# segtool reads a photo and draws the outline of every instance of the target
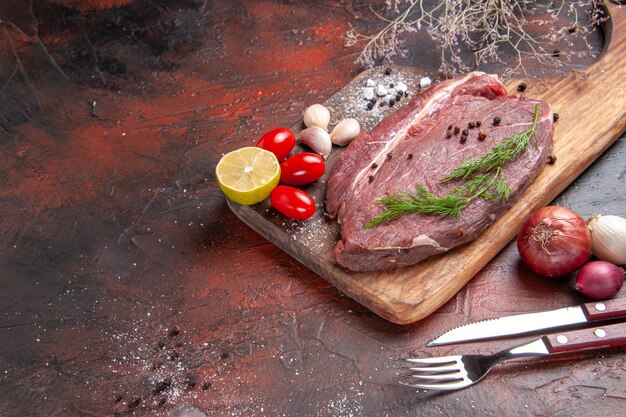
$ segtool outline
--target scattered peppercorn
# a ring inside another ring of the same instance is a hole
[[[460,127],[456,126],[454,128],[454,134],[458,134],[460,131]]]
[[[409,158],[409,160],[413,158],[413,154],[411,153],[409,153],[407,157],[408,160]]]
[[[467,136],[461,136],[460,138],[460,142],[463,143],[465,143],[467,140]]]
[[[384,72],[385,75],[390,75],[392,71],[393,70],[389,67],[387,67]]]
[[[390,83],[389,86],[390,88],[394,88],[394,83]]]
[[[479,120],[475,122],[476,127],[480,127],[482,123],[480,120]]]
[[[195,387],[197,383],[195,377],[194,377],[190,375],[186,377],[185,383],[186,389],[190,390],[191,389],[195,388]]]
[[[404,95],[406,97],[408,97],[408,92],[405,92]]]
[[[388,158],[386,159],[391,159],[392,158],[392,154],[391,153],[387,153],[386,157]]]
[[[389,102],[389,106],[394,106],[395,104],[395,100],[393,99],[392,98]]]
[[[451,131],[447,131],[446,134],[446,138],[451,138],[452,134]]]
[[[180,331],[180,328],[177,326],[175,326],[170,330],[169,335],[170,337],[174,337],[178,335]]]
[[[170,387],[172,383],[172,379],[168,377],[161,381],[156,384],[154,389],[153,392],[155,395],[160,393],[166,390]]]
[[[469,128],[472,129],[476,126],[475,122],[469,122],[468,125]]]
[[[206,390],[205,391],[209,389],[211,385],[208,381],[204,381],[202,384],[202,390]]]
[[[374,163],[370,166],[375,169],[376,168],[378,167],[378,164],[376,163]]]
[[[553,155],[549,155],[548,158],[548,164],[553,165],[554,165],[557,159],[557,157]]]
[[[447,129],[448,130],[452,130],[453,126],[454,125],[450,124]]]
[[[374,103],[370,101],[369,103],[368,101],[367,108],[368,110],[372,110],[374,106]]]
[[[128,404],[129,409],[130,408],[134,408],[137,407],[140,403],[141,402],[141,398],[137,396],[136,396],[132,398]]]
[[[400,101],[402,97],[401,93],[398,93],[396,96],[396,101]]]
[[[380,107],[384,107],[386,103],[385,101],[380,101],[379,106]]]
[[[478,139],[482,141],[483,140],[485,140],[487,136],[485,132],[484,131],[480,131],[478,135]]]
[[[159,358],[158,358],[152,361],[152,369],[155,370],[161,367],[164,363],[163,359]]]
[[[559,49],[555,49],[553,52],[553,57],[559,57],[560,55],[560,51]]]
[[[499,117],[494,117],[493,122],[494,125],[499,125],[501,122],[501,118]]]
[[[559,117],[560,117],[558,113],[553,113],[553,120],[554,122],[558,121]]]
[[[374,176],[370,175],[368,178],[368,182],[371,183],[374,181]]]
[[[517,91],[522,92],[524,92],[527,88],[527,84],[522,82],[517,87]]]
[[[468,129],[463,129],[462,133],[461,134],[462,136],[466,136],[467,137],[469,133]]]

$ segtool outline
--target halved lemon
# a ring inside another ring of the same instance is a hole
[[[258,203],[269,197],[273,189],[278,185],[280,178],[280,166],[276,157],[272,152],[256,147],[245,147],[225,154],[216,166],[216,175],[219,186],[228,199],[243,205],[250,205]]]

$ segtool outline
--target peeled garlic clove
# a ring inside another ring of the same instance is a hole
[[[313,126],[305,129],[300,133],[299,139],[299,143],[307,146],[326,160],[332,150],[332,144],[330,136],[326,130],[317,126]]]
[[[316,126],[327,130],[328,125],[330,121],[330,113],[328,109],[324,106],[320,104],[313,104],[306,109],[304,113],[304,122],[307,127],[311,127]]]
[[[359,123],[356,119],[352,118],[347,118],[338,123],[333,130],[330,136],[332,143],[341,146],[346,146],[352,141],[359,136],[360,132],[360,127]]]
[[[599,259],[613,263],[617,265],[622,265],[626,264],[626,219],[613,215],[604,215],[594,214],[588,221],[588,227],[591,233],[593,254]]]

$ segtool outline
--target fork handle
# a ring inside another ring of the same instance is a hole
[[[542,336],[542,339],[550,353],[558,353],[573,352],[592,349],[626,346],[626,322],[604,326],[600,326]]]

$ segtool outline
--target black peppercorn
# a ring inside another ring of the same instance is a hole
[[[378,167],[378,164],[376,163],[374,163],[370,166],[375,169],[376,168]]]
[[[499,117],[494,117],[493,122],[494,125],[496,125],[500,124],[501,120],[501,118]]]
[[[461,132],[462,136],[466,136],[467,137],[469,133],[468,129],[463,129],[462,134]]]
[[[368,182],[370,183],[374,181],[374,176],[372,175],[371,174],[368,178]]]
[[[368,101],[367,108],[368,110],[372,110],[374,106],[374,103],[370,101],[369,103]]]
[[[469,122],[468,125],[469,128],[472,129],[476,126],[475,123],[476,122]]]
[[[548,164],[552,165],[556,163],[557,157],[553,155],[549,155],[548,158]]]
[[[454,128],[454,134],[458,134],[460,131],[460,127],[456,126]]]
[[[407,160],[408,158],[409,160],[413,158],[413,154],[411,153],[410,152],[407,156]]]
[[[557,113],[553,113],[553,120],[554,122],[558,121],[559,118],[559,114]]]
[[[447,131],[446,134],[446,138],[450,138],[452,135],[451,131]]]
[[[453,126],[454,125],[450,124],[447,129],[448,130],[452,130]]]
[[[467,136],[461,136],[460,138],[460,142],[463,143],[465,143],[467,140]]]
[[[391,153],[387,153],[386,157],[388,158],[386,159],[391,159],[392,158],[392,154]]]
[[[394,88],[394,83],[390,83],[389,86],[389,88]]]
[[[393,99],[392,98],[389,102],[389,106],[394,106],[395,104],[395,100]]]
[[[480,127],[482,123],[481,122],[480,120],[479,120],[475,122],[476,127]]]
[[[390,75],[392,71],[390,67],[387,67],[384,72],[385,75]]]
[[[402,96],[401,94],[397,94],[395,98],[396,100],[397,101],[401,101],[399,100],[403,97]]]
[[[527,84],[522,82],[517,87],[517,91],[522,92],[524,92],[527,88]]]

